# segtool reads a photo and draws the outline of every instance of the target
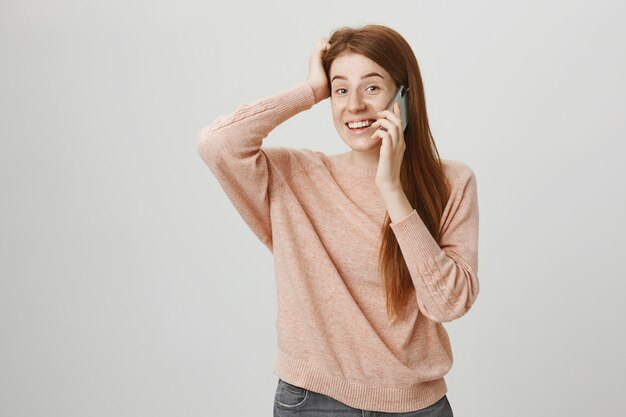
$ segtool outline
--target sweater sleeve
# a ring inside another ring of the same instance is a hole
[[[421,312],[435,322],[448,322],[463,316],[471,307],[479,294],[478,267],[478,238],[479,216],[477,194],[477,185],[475,175],[469,166],[461,162],[461,168],[455,179],[448,202],[441,220],[441,247],[432,236],[415,209],[403,219],[390,225],[396,237],[416,289],[417,301]]]
[[[282,174],[269,157],[267,150],[261,147],[263,140],[274,128],[296,114],[312,107],[315,103],[312,87],[305,81],[286,90],[248,104],[242,104],[233,113],[218,117],[209,125],[198,132],[198,153],[216,178],[220,185],[243,219],[266,247],[272,252],[272,236],[269,203],[269,194],[273,186],[281,182]]]

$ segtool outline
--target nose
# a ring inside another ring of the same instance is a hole
[[[348,104],[349,110],[353,112],[357,112],[364,109],[366,105],[360,93],[359,92],[355,92],[351,94],[350,95],[349,102]]]

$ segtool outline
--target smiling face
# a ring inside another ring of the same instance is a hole
[[[365,154],[374,153],[378,154],[381,143],[380,137],[371,138],[376,128],[367,127],[378,118],[376,113],[385,109],[395,93],[397,87],[394,81],[387,71],[370,59],[362,55],[354,53],[346,53],[335,58],[330,67],[329,74],[331,89],[331,105],[334,124],[337,131],[347,145],[354,151]],[[355,125],[351,122],[361,122],[364,126]]]

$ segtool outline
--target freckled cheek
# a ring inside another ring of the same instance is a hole
[[[335,110],[332,114],[334,124],[336,125],[334,126],[339,126],[343,124],[342,121],[342,117],[341,113],[337,112],[335,108]]]
[[[379,111],[383,109],[385,109],[386,101],[378,99],[377,100],[373,100],[370,102],[369,103],[369,107],[377,111]]]
[[[342,119],[337,119],[339,120],[334,120],[334,125],[337,130],[339,130],[343,128],[343,124],[341,120]]]

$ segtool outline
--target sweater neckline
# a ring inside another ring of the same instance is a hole
[[[372,168],[360,167],[352,164],[342,159],[341,154],[336,154],[334,155],[329,155],[328,157],[331,162],[338,168],[345,172],[349,172],[356,175],[368,177],[375,177],[378,168]]]

